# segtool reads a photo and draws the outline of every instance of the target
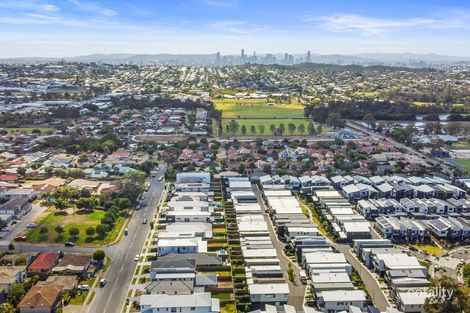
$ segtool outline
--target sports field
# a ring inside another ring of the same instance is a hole
[[[251,136],[261,135],[266,136],[272,136],[270,126],[273,125],[277,128],[283,123],[285,127],[284,136],[290,135],[288,124],[292,123],[296,126],[296,130],[291,135],[308,135],[308,122],[304,115],[304,106],[296,101],[289,103],[269,103],[264,99],[214,99],[215,109],[222,111],[222,119],[223,135],[233,135],[226,127],[232,119],[238,123],[239,127],[235,135],[242,136],[242,127],[246,126],[246,135]],[[300,124],[304,126],[305,130],[302,134],[299,129]],[[264,125],[264,133],[261,134],[260,125]],[[322,133],[328,132],[329,128],[323,127]],[[250,132],[253,125],[255,128],[255,133]]]
[[[468,172],[469,171],[470,173],[470,158],[463,158],[459,159],[454,159],[458,162],[465,166]]]

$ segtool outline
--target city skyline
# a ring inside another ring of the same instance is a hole
[[[299,54],[310,50],[314,54],[405,53],[433,53],[458,56],[469,56],[470,5],[464,1],[453,0],[442,4],[438,1],[403,1],[391,3],[379,3],[371,1],[339,1],[319,2],[301,1],[288,5],[281,1],[211,0],[146,1],[142,0],[129,2],[104,0],[100,1],[76,0],[61,1],[51,0],[8,0],[0,2],[0,57],[66,57],[98,53],[156,54],[161,53],[184,54],[206,54],[219,52],[226,55],[238,54],[243,46],[247,51]]]

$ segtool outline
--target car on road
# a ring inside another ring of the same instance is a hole
[[[146,218],[142,220],[142,224],[147,224],[147,219]]]
[[[99,283],[101,288],[105,286],[107,282],[106,279],[102,278],[104,279],[101,279]]]
[[[306,271],[300,270],[302,271],[299,271],[300,280],[302,284],[307,284],[307,280],[308,278],[305,272]]]
[[[134,261],[139,261],[140,257],[140,255],[138,254],[134,257]]]
[[[26,236],[18,236],[14,238],[14,241],[26,241],[27,237],[26,239]]]
[[[163,176],[159,176],[158,180],[161,181],[163,180]]]
[[[30,223],[26,225],[26,228],[35,228],[37,225],[34,223]]]
[[[81,285],[79,285],[78,288],[78,290],[83,291],[89,291],[90,289],[89,285],[85,284]]]
[[[67,247],[73,247],[75,244],[72,242],[65,242],[64,246],[65,245]]]
[[[3,232],[10,232],[10,228],[9,227],[5,227],[0,230]]]
[[[124,235],[127,236],[128,234],[128,229],[126,229],[128,228],[124,229]]]

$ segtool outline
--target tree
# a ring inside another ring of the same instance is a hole
[[[70,236],[75,237],[79,235],[80,231],[77,227],[74,227],[70,228],[68,232]]]
[[[9,243],[8,248],[8,250],[14,250],[15,248],[14,244],[13,243]]]
[[[259,132],[262,136],[263,135],[265,130],[265,125],[261,124],[258,126]]]
[[[57,209],[61,210],[65,210],[69,205],[68,201],[61,197],[60,197],[56,199],[55,200],[54,205]]]
[[[241,130],[242,135],[245,136],[247,132],[247,129],[245,125],[242,125]]]
[[[17,170],[17,174],[22,175],[20,176],[24,176],[26,173],[26,168],[22,167],[18,167]]]
[[[279,132],[281,136],[282,136],[285,131],[285,129],[286,129],[284,124],[282,122],[279,126]]]
[[[257,134],[256,133],[256,129],[255,125],[251,125],[250,129],[250,133],[253,135]]]
[[[40,229],[40,233],[43,234],[47,233],[48,232],[48,228],[46,227],[41,227]]]
[[[105,258],[105,252],[102,250],[96,250],[93,254],[93,259],[99,262],[102,262]]]
[[[10,286],[8,293],[7,300],[13,307],[17,307],[23,297],[25,296],[26,292],[24,285],[20,283],[15,283]]]
[[[302,124],[300,124],[298,128],[300,135],[303,135],[305,132],[305,126],[302,122]]]
[[[93,227],[88,227],[86,230],[86,232],[87,236],[91,237],[95,235],[95,228]]]
[[[289,123],[288,125],[288,129],[291,136],[292,136],[296,129],[297,128],[295,124],[293,123]]]
[[[454,279],[447,276],[442,276],[444,277],[432,279],[429,289],[431,296],[425,300],[424,308],[425,312],[430,313],[466,312],[470,312],[470,292],[468,288],[463,286],[459,287]]]
[[[320,123],[317,128],[317,133],[321,135],[323,130],[322,126]]]
[[[341,115],[338,113],[330,113],[326,121],[326,124],[334,128],[340,128],[344,127],[345,123],[344,122],[341,118]]]
[[[370,128],[375,129],[376,125],[376,121],[372,113],[369,112],[365,114],[363,120]]]
[[[228,125],[229,129],[232,134],[232,136],[234,136],[236,132],[237,132],[239,128],[239,124],[234,120],[232,119],[229,123]]]
[[[64,228],[62,226],[58,225],[55,227],[55,231],[59,234],[62,234],[60,233],[64,232]]]
[[[102,225],[97,225],[95,228],[97,234],[101,237],[105,237],[106,233],[106,228]]]
[[[311,135],[315,135],[316,133],[315,126],[313,122],[311,121],[309,121],[308,126],[308,134]]]
[[[270,125],[270,130],[272,134],[273,135],[274,135],[276,128],[277,127],[273,124]]]

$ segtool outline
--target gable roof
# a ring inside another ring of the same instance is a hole
[[[57,303],[62,292],[62,286],[54,285],[46,285],[40,286],[36,285],[31,288],[19,304],[17,308],[29,308],[33,307],[40,308],[47,308],[54,307]]]

